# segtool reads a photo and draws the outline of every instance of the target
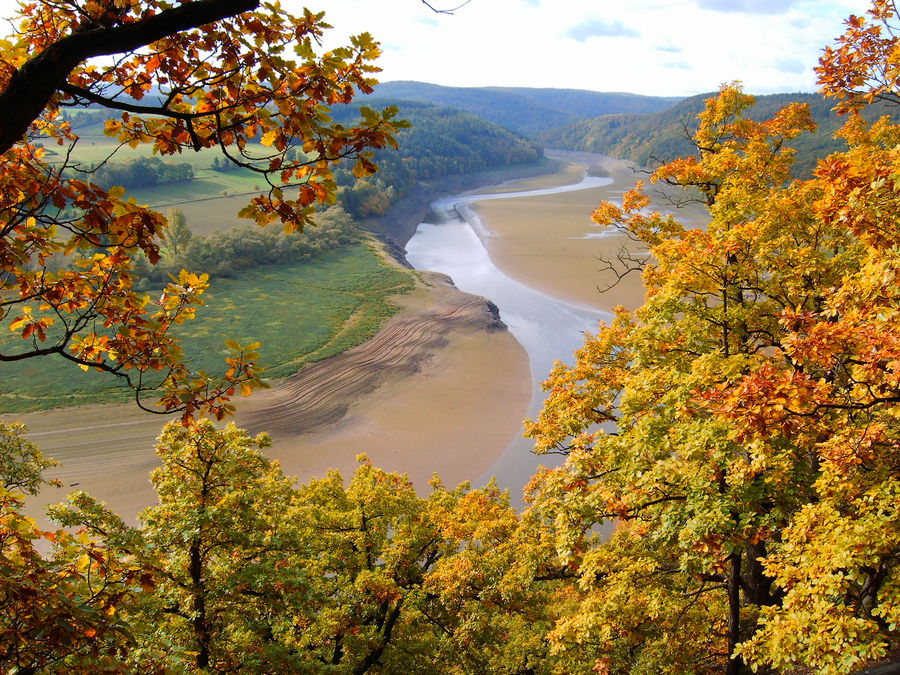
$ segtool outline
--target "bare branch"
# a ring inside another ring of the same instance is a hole
[[[598,292],[603,293],[613,289],[625,278],[630,274],[634,272],[642,273],[648,264],[648,260],[647,256],[636,256],[623,245],[616,254],[614,260],[598,256],[597,259],[601,266],[598,270],[602,273],[611,273],[616,279],[602,286],[598,285],[597,288]]]
[[[473,0],[466,0],[459,5],[455,7],[448,9],[438,9],[433,6],[428,2],[426,0],[422,0],[423,4],[436,13],[443,14],[451,15],[458,10],[465,6],[469,4]]]

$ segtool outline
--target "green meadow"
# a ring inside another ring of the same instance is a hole
[[[261,175],[247,169],[238,169],[231,171],[216,171],[211,168],[214,159],[221,159],[221,153],[216,147],[195,152],[191,151],[159,157],[165,162],[175,164],[187,163],[193,167],[195,177],[191,180],[172,182],[147,187],[128,189],[128,196],[164,213],[171,209],[184,211],[190,229],[205,235],[214,230],[227,229],[250,221],[237,219],[237,213],[247,202],[251,194],[259,192],[267,187]],[[73,157],[85,168],[103,163],[107,158],[119,163],[149,155],[147,146],[132,147],[123,146],[103,134],[101,125],[95,124],[77,129],[79,138]],[[246,151],[259,156],[265,156],[271,149],[250,142]],[[48,160],[52,163],[58,150],[47,145]]]
[[[266,378],[276,379],[294,373],[306,362],[324,359],[366,341],[397,309],[389,297],[413,287],[412,273],[386,264],[379,252],[366,242],[320,254],[316,259],[277,265],[266,265],[236,273],[232,278],[214,278],[196,319],[177,330],[191,367],[211,373],[224,373],[225,339],[233,339],[240,343],[261,342],[261,363]],[[127,195],[160,211],[182,210],[189,228],[199,235],[248,223],[237,218],[237,212],[264,184],[260,176],[248,170],[214,171],[210,166],[221,153],[214,149],[162,157],[164,162],[192,164],[195,178],[129,190]],[[134,394],[116,377],[80,369],[60,356],[9,363],[0,372],[0,414],[124,400]],[[147,156],[147,148],[122,146],[102,134],[100,124],[80,129],[74,158],[84,167],[100,164],[111,156],[116,163]],[[0,325],[0,347],[13,352],[18,336]],[[266,147],[250,145],[247,150],[265,155]],[[48,147],[49,160],[53,161],[55,150]]]
[[[324,359],[367,340],[397,309],[390,296],[412,289],[412,272],[388,266],[370,244],[362,243],[323,255],[314,261],[258,267],[231,278],[215,279],[204,296],[206,303],[195,320],[184,324],[178,333],[192,366],[214,374],[224,372],[224,341],[230,338],[242,343],[261,341],[261,360],[267,378],[280,378],[296,372],[305,362]],[[0,412],[20,412],[128,399],[131,393],[110,376],[94,372],[85,372],[63,358],[57,356],[5,364],[0,376]],[[5,329],[0,341],[5,348],[20,338]]]

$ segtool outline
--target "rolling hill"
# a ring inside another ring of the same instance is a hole
[[[394,105],[400,107],[400,116],[410,122],[412,126],[397,135],[399,149],[378,150],[373,157],[380,168],[376,174],[362,179],[355,179],[348,167],[335,171],[337,183],[342,186],[341,203],[350,213],[359,218],[384,215],[391,204],[423,182],[439,180],[447,176],[464,175],[526,164],[536,164],[542,160],[542,152],[539,145],[478,116],[461,110],[414,102],[370,97],[365,104],[378,108]],[[334,120],[350,124],[358,115],[358,103],[332,109]]]
[[[549,130],[539,136],[539,140],[548,147],[599,153],[630,160],[644,166],[652,166],[658,161],[665,161],[694,152],[686,131],[695,128],[697,114],[703,109],[705,100],[715,94],[711,93],[694,96],[684,100],[667,110],[646,114],[611,114],[574,122],[557,129]],[[808,103],[819,128],[815,133],[805,134],[789,144],[798,151],[795,172],[797,176],[810,174],[818,158],[846,147],[842,140],[832,137],[842,122],[831,110],[835,103],[817,94],[794,93],[759,96],[749,115],[755,119],[766,119],[792,101]],[[883,106],[873,105],[868,114],[874,116],[890,113]]]
[[[582,90],[499,87],[449,87],[413,81],[395,81],[379,84],[372,97],[414,101],[455,108],[472,113],[512,131],[533,137],[545,131],[585,118],[614,113],[650,113],[667,109],[678,102],[680,98],[642,96],[628,93],[605,93]]]

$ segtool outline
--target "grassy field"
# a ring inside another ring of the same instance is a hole
[[[214,230],[222,230],[250,222],[237,218],[237,212],[247,204],[251,195],[259,192],[267,187],[263,177],[253,171],[242,169],[225,172],[211,170],[213,160],[222,157],[218,147],[195,152],[190,152],[160,157],[164,162],[176,164],[187,163],[193,167],[194,176],[192,180],[173,182],[137,189],[128,189],[128,195],[140,203],[165,213],[171,208],[183,211],[189,227],[197,233],[206,234]],[[103,135],[101,125],[93,125],[76,130],[80,138],[73,155],[76,161],[85,166],[96,165],[111,157],[111,161],[119,163],[150,155],[147,145],[134,148],[123,146]],[[272,150],[251,142],[247,147],[248,152],[263,155]],[[48,151],[55,152],[55,147],[47,147]],[[51,162],[55,159],[52,154],[48,158]]]
[[[215,279],[205,296],[206,303],[195,320],[178,329],[192,367],[214,373],[224,371],[224,341],[230,338],[242,343],[262,341],[261,355],[266,377],[279,378],[296,372],[305,362],[323,359],[356,345],[371,337],[396,309],[388,297],[413,287],[411,273],[387,265],[370,244],[364,243],[328,253],[313,261],[257,267],[229,279]],[[264,182],[250,170],[214,172],[210,165],[220,154],[216,148],[161,158],[167,162],[192,164],[195,179],[128,191],[129,197],[164,212],[174,207],[184,212],[188,227],[201,234],[246,223],[235,216]],[[120,400],[129,397],[129,391],[119,385],[115,378],[96,372],[84,372],[59,356],[6,364],[0,373],[0,413],[28,411]],[[148,147],[119,147],[96,125],[78,130],[80,138],[73,156],[83,165],[99,164],[114,154],[112,161],[121,162],[148,155]],[[0,327],[0,346],[11,345],[19,338]],[[262,155],[269,149],[257,147]]]
[[[224,340],[230,338],[243,343],[262,341],[261,358],[268,378],[283,377],[296,371],[305,362],[323,359],[360,343],[372,336],[387,318],[397,311],[389,297],[412,288],[411,272],[388,266],[370,245],[364,243],[328,254],[315,261],[259,267],[235,278],[215,280],[205,295],[207,306],[200,311],[196,320],[183,326],[180,332],[187,355],[194,367],[213,372],[222,372]],[[0,372],[0,412],[22,412],[63,406],[123,400],[130,395],[109,376],[94,372],[84,372],[58,356],[7,364]],[[0,344],[9,344],[17,338],[6,330]]]

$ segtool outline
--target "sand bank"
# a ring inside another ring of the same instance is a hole
[[[401,299],[406,308],[366,344],[306,368],[274,389],[252,396],[239,412],[237,422],[250,430],[267,430],[274,439],[272,455],[281,461],[286,472],[303,480],[323,474],[330,466],[347,472],[356,466],[355,456],[363,452],[380,468],[408,473],[417,486],[424,488],[435,471],[449,484],[477,478],[518,432],[529,405],[531,380],[526,354],[482,298],[457,291],[447,276],[421,272],[426,284]]]
[[[609,185],[565,193],[476,202],[472,206],[489,232],[484,241],[492,259],[499,268],[512,277],[549,295],[608,311],[620,304],[632,310],[643,303],[643,291],[639,273],[630,273],[611,290],[600,292],[616,281],[616,275],[607,268],[607,261],[614,261],[621,250],[639,256],[645,253],[626,238],[603,230],[591,222],[590,214],[602,200],[620,202],[623,192],[632,188],[636,180],[648,178],[625,163],[596,155],[577,153],[550,153],[563,163],[557,173],[505,183],[501,189],[508,192],[540,189],[579,182],[589,167],[613,180]],[[649,191],[657,209],[665,212],[672,211],[686,225],[696,226],[704,223],[705,211],[697,206],[677,209],[651,187]]]
[[[435,470],[450,484],[478,477],[517,434],[531,398],[531,380],[527,357],[521,347],[498,322],[489,305],[482,299],[458,291],[445,276],[424,273],[416,290],[400,299],[404,307],[371,341],[314,365],[238,403],[236,423],[254,432],[269,431],[274,439],[268,454],[281,462],[285,472],[302,480],[324,475],[329,467],[353,471],[356,454],[365,453],[382,468],[406,472],[423,489]],[[29,514],[39,518],[46,504],[58,502],[71,490],[81,489],[102,500],[132,523],[138,511],[155,501],[148,474],[157,464],[152,444],[165,420],[125,404],[65,409],[14,416],[28,425],[32,439],[46,454],[64,463],[47,474],[61,480],[65,489],[48,489],[29,503]]]

